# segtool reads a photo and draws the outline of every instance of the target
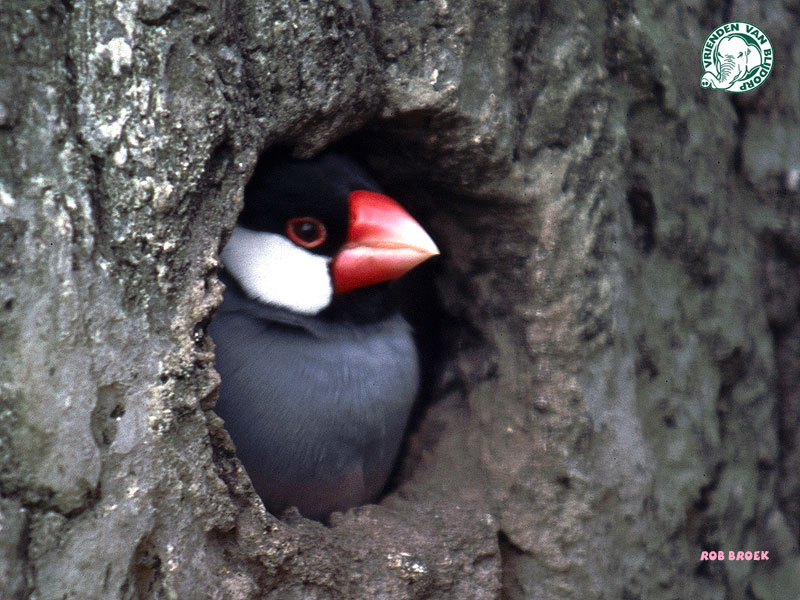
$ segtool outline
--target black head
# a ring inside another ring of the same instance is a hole
[[[333,256],[346,240],[349,221],[349,194],[355,190],[381,191],[378,185],[355,161],[346,156],[328,152],[310,160],[297,160],[272,152],[261,157],[251,178],[244,190],[244,208],[239,218],[239,224],[256,231],[266,231],[287,235],[287,228],[294,229],[293,235],[303,236],[305,232],[312,244],[303,246],[313,253],[329,256]],[[316,220],[324,226],[326,235],[320,244],[313,244],[313,231],[309,223],[301,219]]]
[[[431,237],[398,203],[381,193],[377,184],[356,162],[344,155],[328,152],[310,160],[296,160],[271,152],[261,158],[245,190],[245,206],[222,254],[223,263],[243,291],[254,300],[301,314],[316,315],[328,307],[327,317],[342,318],[336,304],[351,305],[376,300],[386,286],[381,284],[397,278],[438,251]]]

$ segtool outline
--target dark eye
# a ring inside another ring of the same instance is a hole
[[[326,240],[327,234],[325,227],[320,221],[311,217],[301,217],[290,219],[286,225],[286,231],[287,235],[291,241],[300,246],[306,248],[314,248],[322,244]]]

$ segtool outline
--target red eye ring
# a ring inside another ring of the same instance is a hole
[[[311,249],[319,246],[324,243],[327,237],[327,232],[323,223],[316,219],[311,217],[299,217],[290,219],[286,224],[286,235],[292,242],[301,247]]]

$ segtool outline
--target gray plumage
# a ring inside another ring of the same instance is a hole
[[[259,303],[245,296],[229,279],[223,304],[208,329],[217,347],[215,360],[222,379],[216,412],[224,419],[239,456],[268,510],[278,515],[293,504],[308,518],[323,518],[331,512],[374,500],[382,489],[394,463],[419,383],[417,352],[408,323],[397,313],[374,322],[356,324],[348,320],[327,320],[314,316],[305,316]]]

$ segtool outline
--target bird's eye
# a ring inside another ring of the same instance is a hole
[[[291,219],[286,223],[286,233],[290,240],[299,246],[306,248],[314,248],[324,243],[327,236],[327,232],[324,225],[317,219],[310,217],[300,217]]]

